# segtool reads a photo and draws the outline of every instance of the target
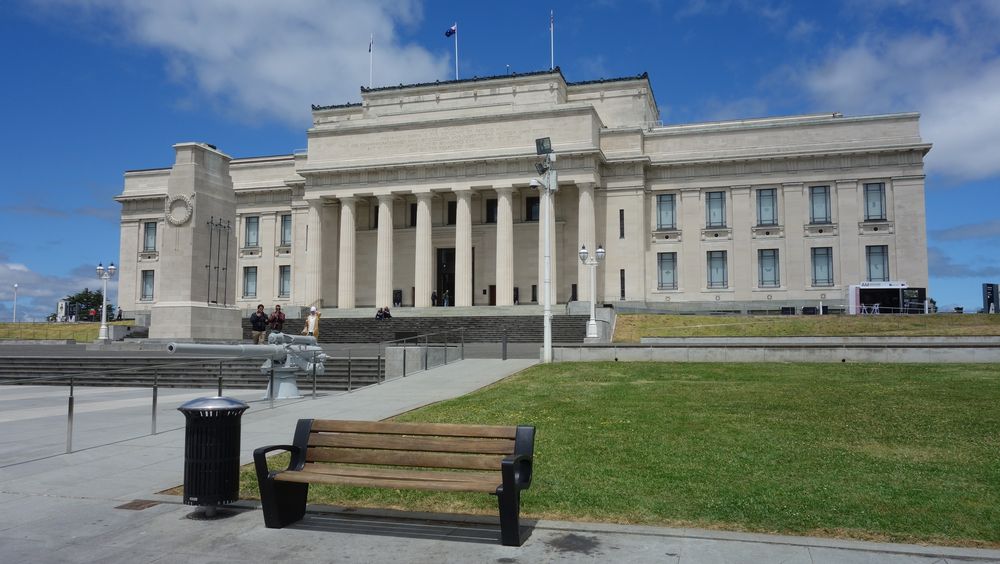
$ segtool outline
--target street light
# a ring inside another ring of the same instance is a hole
[[[13,287],[14,294],[13,305],[13,322],[16,323],[17,319],[16,312],[17,314],[17,296],[18,284],[14,282]]]
[[[599,245],[593,257],[584,244],[582,245],[579,254],[580,259],[583,264],[590,267],[591,277],[591,292],[590,317],[587,326],[586,338],[597,339],[598,337],[596,318],[596,274],[597,266],[605,259],[606,251]]]
[[[558,190],[558,182],[557,173],[552,166],[556,160],[556,156],[552,149],[550,137],[536,139],[536,153],[545,157],[544,162],[536,164],[536,170],[543,178],[535,178],[530,181],[531,188],[541,190],[541,210],[544,216],[541,225],[543,231],[544,259],[543,292],[543,363],[552,363],[552,353],[550,275],[551,270],[549,208],[552,204],[551,194]]]
[[[109,341],[107,321],[107,288],[108,280],[112,278],[116,270],[115,263],[111,262],[106,270],[101,262],[96,268],[97,276],[103,281],[102,303],[101,318],[101,324],[98,339],[102,341]]]

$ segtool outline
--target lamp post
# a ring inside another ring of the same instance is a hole
[[[13,287],[14,294],[13,303],[13,322],[16,323],[17,319],[16,312],[17,314],[17,296],[18,284],[14,282]]]
[[[587,249],[585,245],[582,245],[579,254],[580,259],[583,264],[590,267],[591,279],[591,285],[590,317],[587,326],[586,337],[592,339],[598,338],[596,318],[596,274],[597,266],[604,260],[606,253],[602,246],[598,245],[596,252],[592,255]]]
[[[101,262],[96,268],[97,275],[103,282],[102,304],[101,317],[101,323],[98,340],[105,341],[109,340],[107,321],[107,288],[108,280],[112,278],[117,269],[112,261],[106,270]]]
[[[543,232],[544,260],[543,289],[543,363],[552,363],[551,303],[550,278],[551,267],[549,207],[552,203],[552,194],[558,190],[558,174],[552,167],[557,158],[552,149],[550,137],[536,139],[536,153],[545,157],[544,162],[536,164],[536,170],[543,177],[531,179],[530,187],[541,190],[540,206],[543,217],[541,224]]]

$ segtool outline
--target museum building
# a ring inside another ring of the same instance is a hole
[[[251,309],[259,303],[295,308],[373,308],[397,303],[422,308],[448,300],[452,306],[508,306],[541,302],[544,247],[540,229],[549,219],[552,303],[591,300],[590,267],[580,262],[580,248],[607,250],[596,274],[598,302],[667,311],[765,311],[819,304],[847,308],[851,287],[926,287],[928,282],[923,159],[932,146],[920,138],[918,113],[849,117],[834,113],[663,126],[647,75],[569,83],[558,70],[361,90],[361,103],[314,107],[305,150],[278,156],[231,158],[209,144],[180,143],[174,167],[126,171],[122,203],[119,301],[123,310],[141,315],[168,299],[169,289],[184,285],[193,301]],[[548,138],[557,157],[558,188],[548,209],[535,185],[538,138]],[[208,196],[171,187],[184,163],[205,165],[205,176],[218,184]],[[232,199],[232,206],[208,218],[193,213],[208,198]],[[177,253],[192,256],[190,269],[171,268],[167,259]],[[171,238],[170,228],[190,223],[192,239]]]

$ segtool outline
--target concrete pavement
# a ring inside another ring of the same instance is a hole
[[[60,410],[65,394],[56,388],[48,399],[43,388],[0,387],[0,562],[261,562],[274,560],[336,562],[578,562],[886,562],[891,563],[1000,562],[1000,551],[890,544],[697,530],[550,521],[525,521],[533,530],[523,548],[499,546],[497,517],[402,513],[312,506],[304,521],[282,530],[267,530],[255,502],[241,502],[224,511],[221,519],[205,520],[177,497],[156,494],[183,481],[183,419],[175,407],[189,396],[208,395],[204,390],[171,390],[169,400],[162,398],[158,422],[163,432],[148,436],[149,408],[141,390],[114,391],[90,389],[78,392],[78,407],[102,423],[87,431],[99,436],[83,439],[84,428],[76,427],[75,441],[93,443],[72,454],[55,454],[25,463],[40,454],[24,444],[66,435]],[[531,360],[468,359],[438,369],[351,392],[281,403],[273,410],[256,392],[238,391],[235,395],[251,401],[251,408],[243,417],[241,452],[247,462],[254,447],[290,441],[295,421],[302,417],[378,420],[481,388],[535,363]],[[132,431],[132,439],[114,434]]]

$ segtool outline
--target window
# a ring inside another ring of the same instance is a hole
[[[489,224],[493,224],[497,223],[497,199],[487,199],[486,202],[485,219],[485,223]]]
[[[140,301],[152,301],[154,297],[154,271],[150,270],[143,270],[141,273],[141,288]]]
[[[245,232],[244,247],[259,247],[259,217],[255,216],[245,217]]]
[[[625,216],[624,209],[619,209],[619,238],[624,240],[625,236]]]
[[[539,221],[540,213],[539,197],[525,197],[525,204],[526,208],[525,215],[525,221]]]
[[[833,272],[832,247],[825,247],[821,248],[811,248],[812,270],[812,286],[833,286]]]
[[[671,252],[669,253],[657,253],[658,263],[658,289],[663,290],[677,290],[676,261],[676,253]]]
[[[620,269],[620,300],[623,301],[626,299],[626,273],[625,269]]]
[[[710,251],[707,253],[708,263],[708,288],[727,288],[728,286],[726,251]]]
[[[537,285],[532,283],[531,288],[531,301],[534,302],[538,302],[537,291]]]
[[[868,281],[889,281],[888,247],[885,245],[879,245],[875,246],[866,246],[866,253],[868,269]]]
[[[778,253],[778,249],[758,249],[759,288],[775,288],[780,286],[780,282]]]
[[[457,221],[457,201],[452,200],[447,202],[447,212],[446,225],[456,225]]]
[[[761,189],[757,190],[757,224],[760,226],[772,226],[778,224],[776,202],[776,189]]]
[[[144,239],[143,250],[147,252],[156,251],[156,237],[157,223],[154,221],[144,223]]]
[[[886,220],[885,192],[884,183],[870,183],[864,185],[865,211],[865,221]]]
[[[810,188],[810,223],[817,224],[826,224],[831,223],[830,194],[828,186],[814,186]]]
[[[278,296],[285,298],[290,297],[291,285],[291,270],[289,265],[279,266],[279,279]]]
[[[412,202],[409,206],[409,220],[410,218],[409,225],[411,227],[416,227],[417,223],[417,204]]]
[[[706,195],[706,226],[710,228],[719,228],[726,227],[725,192],[708,192]]]
[[[675,197],[673,194],[657,195],[657,230],[676,229],[675,210]]]
[[[373,219],[372,228],[377,230],[378,224],[380,207],[377,203],[372,207],[373,213]]]
[[[244,267],[243,272],[243,298],[254,298],[257,294],[257,267]]]
[[[283,246],[291,246],[292,242],[292,216],[289,214],[285,214],[281,216],[280,222],[281,226],[280,245]]]

